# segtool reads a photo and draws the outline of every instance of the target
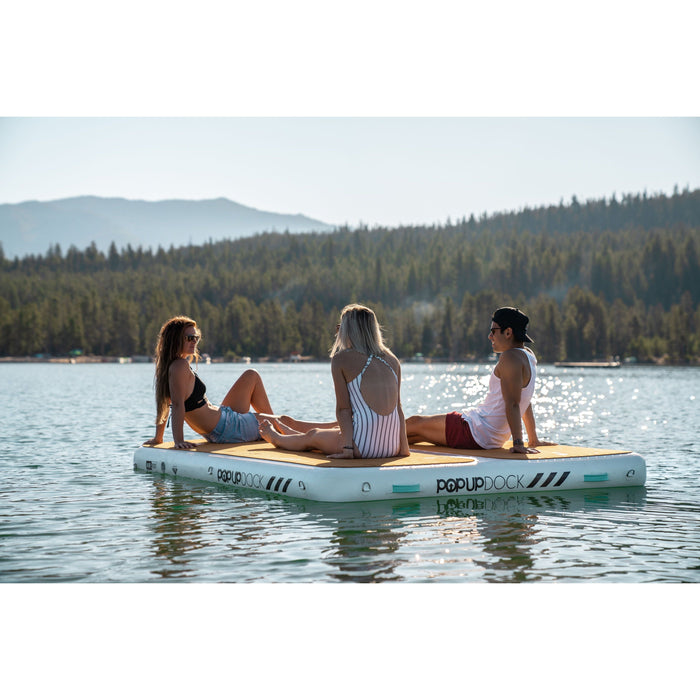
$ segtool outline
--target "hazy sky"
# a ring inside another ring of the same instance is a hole
[[[588,0],[587,5],[550,0],[475,2],[468,0],[356,0],[351,5],[320,0],[238,2],[234,0],[201,0],[196,5],[160,0],[125,0],[114,2],[27,0],[4,8],[0,36],[0,65],[11,66],[0,78],[0,204],[88,195],[147,199],[226,197],[245,205],[280,213],[300,213],[333,224],[397,224],[442,222],[446,219],[578,199],[700,187],[700,93],[697,89],[697,29],[688,0],[666,0],[662,8],[645,0]]]
[[[302,213],[332,224],[371,224],[431,223],[474,214],[568,201],[574,194],[581,200],[631,192],[671,192],[674,186],[700,188],[700,118],[89,118],[5,118],[0,121],[0,203],[55,199],[80,195],[113,196],[147,200],[228,198],[251,207],[283,213]]]

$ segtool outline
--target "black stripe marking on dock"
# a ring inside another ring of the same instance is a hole
[[[532,481],[526,488],[533,488],[539,481],[543,475],[543,473],[538,473],[534,478]]]
[[[556,487],[560,486],[566,479],[570,474],[570,471],[565,471],[560,478],[554,485]]]
[[[556,476],[557,472],[551,472],[545,481],[541,484],[540,488],[546,488],[549,484],[554,478]]]

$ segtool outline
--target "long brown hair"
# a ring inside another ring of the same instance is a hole
[[[335,341],[330,353],[331,357],[343,350],[353,348],[367,355],[383,355],[391,352],[383,340],[382,330],[372,309],[358,304],[349,304],[341,311],[340,326]]]
[[[185,328],[192,325],[199,334],[196,322],[191,318],[184,316],[177,316],[170,319],[161,327],[155,349],[155,384],[157,419],[157,424],[166,421],[170,400],[169,369],[172,362],[181,356]],[[195,346],[194,359],[199,361],[199,354]]]

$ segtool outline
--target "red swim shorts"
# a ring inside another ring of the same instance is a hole
[[[453,411],[447,414],[445,426],[446,432],[446,442],[449,447],[461,449],[483,449],[474,439],[470,429],[469,423],[465,420],[460,412]]]

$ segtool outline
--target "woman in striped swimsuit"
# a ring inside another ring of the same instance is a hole
[[[378,458],[409,455],[409,449],[400,397],[401,368],[398,360],[384,343],[380,327],[373,310],[353,303],[343,309],[331,355],[331,368],[336,395],[336,408],[337,424],[323,427],[313,427],[304,433],[293,431],[283,424],[284,418],[278,423],[284,432],[280,432],[269,422],[262,422],[260,433],[263,438],[278,447],[295,451],[318,450],[333,458]]]

